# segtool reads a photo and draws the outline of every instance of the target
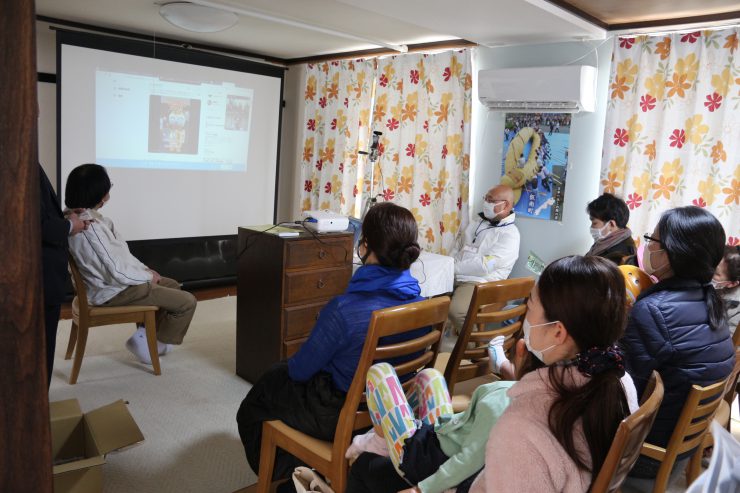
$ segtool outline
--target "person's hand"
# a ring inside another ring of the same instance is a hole
[[[80,232],[88,229],[90,222],[89,220],[82,220],[75,211],[71,211],[67,214],[67,218],[70,222],[72,226],[69,236],[74,236]]]
[[[152,273],[152,281],[151,279],[152,284],[157,284],[159,283],[161,279],[161,275],[155,271],[151,269],[147,269]]]
[[[422,491],[417,487],[414,487],[410,488],[402,490],[399,492],[397,493],[419,493]]]

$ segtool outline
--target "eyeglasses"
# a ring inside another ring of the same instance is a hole
[[[648,234],[644,234],[643,237],[647,245],[648,244],[652,242],[655,242],[661,245],[662,245],[662,242],[658,239],[654,238],[650,235]]]
[[[489,203],[498,204],[496,203],[506,202],[506,200],[500,199],[495,199],[486,195],[485,195],[482,197],[485,202]]]

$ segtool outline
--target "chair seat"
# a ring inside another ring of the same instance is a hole
[[[454,395],[451,396],[453,411],[456,413],[462,412],[467,409],[470,403],[472,395],[479,386],[500,380],[496,375],[492,373],[457,383],[454,388]]]
[[[119,306],[105,307],[91,306],[89,310],[89,316],[93,317],[98,316],[102,316],[119,315],[152,311],[155,312],[159,309],[157,306],[149,305],[127,305],[125,306]],[[78,298],[74,297],[72,304],[72,315],[75,322],[79,321],[79,307]]]
[[[331,462],[332,456],[332,442],[324,441],[310,436],[291,427],[279,420],[273,420],[266,423],[292,442],[299,444],[327,462]]]

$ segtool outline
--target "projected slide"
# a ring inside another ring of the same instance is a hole
[[[128,73],[97,70],[95,76],[95,146],[96,162],[107,166],[133,168],[236,171],[246,171],[254,90],[231,83],[205,82],[192,82]]]

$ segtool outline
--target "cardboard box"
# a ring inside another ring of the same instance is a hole
[[[103,492],[102,465],[106,462],[104,456],[108,453],[144,440],[143,434],[129,412],[125,403],[121,400],[86,413],[82,413],[77,399],[49,403],[51,420],[54,493],[99,493]]]

